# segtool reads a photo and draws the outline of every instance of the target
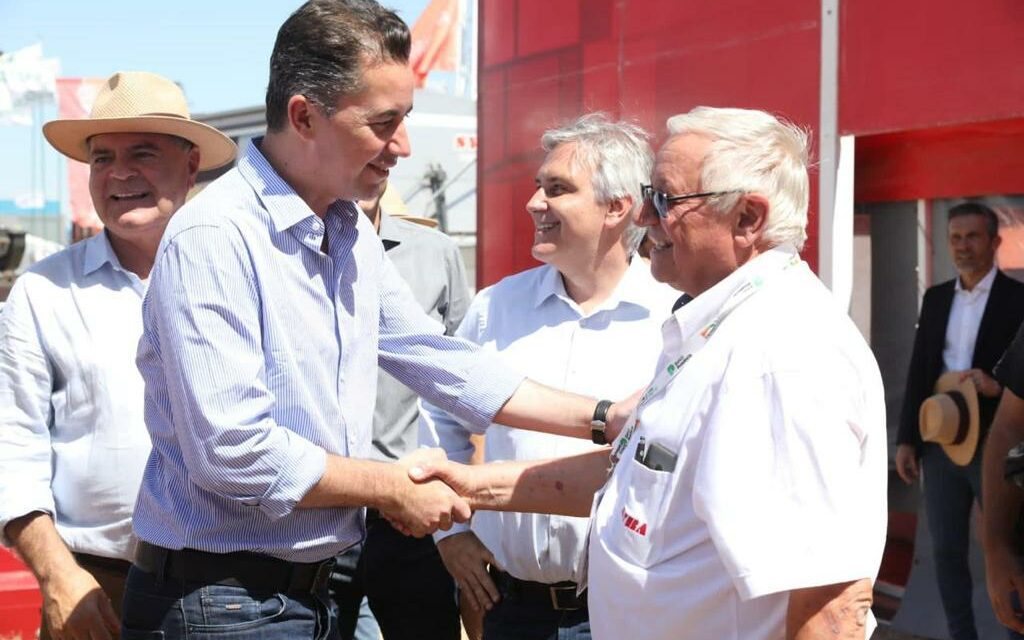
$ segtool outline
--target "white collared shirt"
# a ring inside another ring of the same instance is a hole
[[[142,327],[141,307],[146,283],[122,268],[104,232],[40,261],[19,277],[0,316],[0,530],[11,520],[38,510],[53,515],[59,534],[73,551],[131,560],[131,514],[151,443],[143,419],[143,382],[134,362]]]
[[[943,354],[943,361],[946,371],[964,371],[972,368],[973,356],[979,329],[995,277],[997,269],[994,264],[990,271],[969,291],[962,287],[960,276],[955,279],[954,293],[947,326]]]
[[[755,259],[676,312],[663,326],[665,349],[659,370],[682,355],[683,343],[704,330],[733,293],[749,282],[763,282],[763,288],[736,307],[677,373],[664,392],[640,408],[640,423],[614,470],[596,514],[589,558],[589,609],[594,638],[774,640],[784,638],[788,592],[794,589],[876,577],[885,540],[887,463],[884,394],[876,362],[857,330],[803,261],[781,270],[795,253],[778,248]],[[641,435],[648,450],[656,443],[677,455],[674,471],[657,471],[634,459]]]
[[[615,400],[628,396],[648,381],[660,351],[661,337],[658,328],[680,293],[654,280],[645,261],[634,258],[612,295],[588,315],[567,295],[562,278],[556,269],[547,265],[513,275],[478,293],[456,334],[497,353],[508,365],[534,380],[557,389]],[[494,556],[500,567],[521,580],[549,583],[577,579],[576,571],[589,519],[539,514],[480,512],[473,516],[472,529]],[[486,429],[486,461],[543,459],[578,454],[598,447],[587,440],[491,425]],[[420,424],[420,446],[443,446],[451,459],[467,463],[472,452],[468,429],[431,405],[424,403]],[[458,525],[449,532],[438,532],[436,540],[466,530],[466,525]]]

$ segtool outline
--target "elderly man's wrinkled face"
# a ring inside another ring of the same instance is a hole
[[[589,172],[580,162],[574,162],[575,142],[556,146],[547,156],[538,171],[536,179],[537,188],[526,207],[535,227],[532,254],[537,260],[550,264],[562,271],[583,260],[590,260],[596,253],[609,207],[597,202]]]
[[[90,193],[97,213],[107,230],[116,237],[128,239],[150,234],[161,234],[172,214],[184,204],[189,189],[194,185],[199,163],[199,151],[195,148],[186,150],[180,141],[169,135],[146,133],[106,133],[89,137]]]
[[[720,214],[710,207],[707,199],[693,199],[670,204],[666,219],[659,219],[650,201],[645,203],[638,222],[647,227],[651,245],[650,255],[652,272],[655,278],[695,297],[710,288],[738,267],[733,237],[733,232],[736,216],[735,212]],[[711,144],[710,140],[702,136],[684,134],[671,137],[657,153],[652,179],[652,188],[670,195],[682,195],[707,190],[701,183],[701,164]]]

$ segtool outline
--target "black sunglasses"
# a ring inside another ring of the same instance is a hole
[[[706,198],[735,193],[740,193],[744,190],[735,189],[731,190],[702,192],[678,195],[670,195],[660,191],[655,190],[651,184],[641,185],[642,196],[645,200],[650,199],[659,218],[663,219],[667,218],[670,205],[682,201],[693,199]]]

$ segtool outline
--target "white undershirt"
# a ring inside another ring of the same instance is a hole
[[[963,371],[972,368],[973,355],[980,325],[996,273],[996,268],[994,265],[981,281],[970,290],[963,289],[960,277],[955,280],[955,289],[946,332],[943,354],[943,362],[946,371]]]

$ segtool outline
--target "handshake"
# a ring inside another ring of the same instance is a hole
[[[381,515],[403,534],[419,537],[432,534],[439,529],[448,531],[454,523],[466,523],[472,514],[467,496],[472,492],[470,467],[449,461],[444,451],[439,448],[416,450],[397,461],[397,465],[404,471],[405,477],[398,480],[399,485],[392,495],[391,505],[381,510]]]

